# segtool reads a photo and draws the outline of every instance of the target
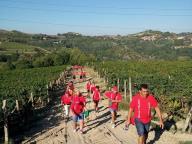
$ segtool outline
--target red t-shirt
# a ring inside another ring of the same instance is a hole
[[[90,82],[87,82],[86,87],[87,90],[90,90],[91,84]]]
[[[122,98],[122,97],[120,93],[118,92],[115,94],[114,92],[108,91],[106,93],[105,91],[105,96],[112,100],[120,100],[121,102]],[[118,107],[119,103],[117,102],[112,102],[111,106],[108,107],[111,108],[115,110],[118,110]]]
[[[106,90],[105,95],[107,98],[111,98],[111,91],[107,91]]]
[[[96,87],[93,83],[90,88],[92,90],[90,91],[95,91]]]
[[[62,104],[66,105],[70,105],[71,104],[72,96],[71,96],[68,94],[64,94],[61,98],[61,100]]]
[[[93,91],[93,100],[98,101],[100,100],[100,91],[96,89]]]
[[[86,100],[85,97],[81,96],[74,96],[72,100],[71,109],[75,114],[79,114],[83,112],[85,105]]]
[[[152,117],[151,116],[151,108],[155,108],[158,104],[157,100],[155,99],[153,95],[149,95],[145,98],[140,95],[140,93],[137,93],[133,98],[130,104],[130,108],[132,108],[134,112],[134,118],[136,118],[140,119],[143,123],[147,123],[150,122]]]
[[[81,77],[82,76],[86,75],[86,72],[82,72],[84,71],[80,72]]]

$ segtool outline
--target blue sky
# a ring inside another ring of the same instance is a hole
[[[29,33],[40,33],[53,34],[69,32],[77,32],[81,33],[85,35],[117,35],[115,34],[125,35],[139,32],[150,29],[163,31],[178,32],[192,32],[192,0],[117,0],[53,0],[0,0],[0,29],[17,30]]]

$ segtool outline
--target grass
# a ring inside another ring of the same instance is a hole
[[[120,110],[124,110],[128,111],[129,107],[129,101],[123,99],[119,105]]]
[[[180,144],[192,144],[192,141],[187,141],[185,142],[180,142]]]
[[[0,48],[4,49],[5,50],[16,49],[18,49],[29,50],[27,51],[32,50],[33,51],[35,47],[30,45],[24,44],[13,42],[4,42],[0,44]]]

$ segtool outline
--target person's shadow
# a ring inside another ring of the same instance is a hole
[[[90,129],[85,130],[84,133],[86,133],[91,130],[94,129],[99,126],[103,124],[104,123],[105,123],[111,119],[110,114],[111,114],[108,110],[107,112],[99,116],[93,121],[96,121],[92,123],[87,125],[89,128]],[[96,125],[92,127],[91,128],[92,125]]]
[[[173,125],[174,127],[174,132],[173,133],[174,135],[177,130],[177,128],[175,120],[171,119],[170,120],[166,120],[164,123],[164,129],[162,129],[158,126],[156,126],[156,127],[151,129],[150,131],[154,131],[153,130],[155,131],[155,135],[153,140],[151,140],[146,144],[153,144],[160,139],[161,136],[165,130],[169,131]]]
[[[155,132],[155,135],[153,140],[151,140],[146,144],[153,144],[160,139],[161,136],[165,130],[166,129],[156,128],[152,130],[156,131]]]

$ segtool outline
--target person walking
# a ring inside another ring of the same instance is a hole
[[[93,80],[90,86],[90,87],[91,95],[96,88],[95,82]]]
[[[75,87],[73,81],[70,81],[70,83],[69,81],[66,89],[66,93],[69,93],[72,97],[74,95]]]
[[[89,80],[86,84],[86,88],[88,95],[90,94],[91,86],[91,80]]]
[[[98,105],[101,98],[99,86],[96,86],[95,90],[93,91],[92,98],[94,104],[94,108],[95,112],[98,112]]]
[[[70,108],[71,103],[72,99],[72,96],[68,90],[61,98],[61,104],[64,108],[64,115],[68,118],[69,118]]]
[[[138,136],[138,144],[146,144],[146,143],[148,136],[150,124],[152,118],[151,113],[151,109],[154,108],[159,118],[159,125],[163,130],[164,126],[161,113],[159,107],[158,108],[158,103],[157,101],[152,94],[149,93],[148,86],[147,84],[141,84],[139,92],[134,96],[133,97],[129,107],[128,118],[127,117],[126,125],[128,125],[132,123],[135,124],[137,130]],[[131,117],[133,111],[134,113],[133,117]]]
[[[73,131],[76,132],[77,130],[77,123],[79,120],[80,124],[80,133],[83,133],[84,121],[84,117],[83,112],[86,105],[86,98],[82,95],[80,91],[79,91],[73,96],[72,100],[71,109],[73,120],[74,124],[73,122]]]
[[[109,108],[110,113],[111,111],[111,118],[112,118],[111,120],[112,128],[115,128],[115,122],[117,115],[118,108],[119,104],[122,100],[122,96],[118,91],[118,90],[117,86],[114,86],[111,91],[109,91],[105,92],[105,96],[108,98],[109,98],[110,103]]]

